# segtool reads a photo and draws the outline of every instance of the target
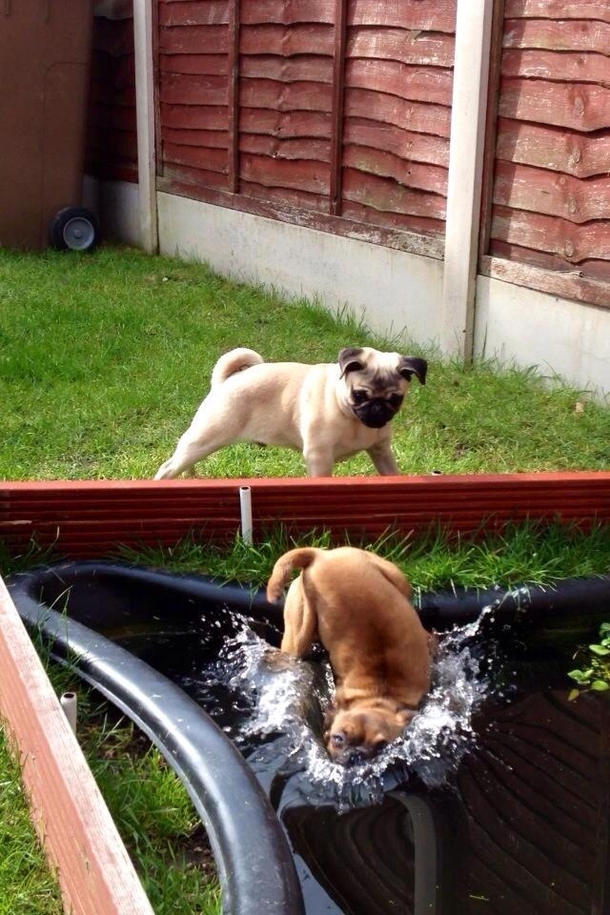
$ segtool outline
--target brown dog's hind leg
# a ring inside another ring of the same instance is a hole
[[[281,644],[281,650],[296,657],[304,657],[309,651],[317,635],[317,620],[305,595],[300,577],[293,581],[287,593],[284,608],[284,633]]]

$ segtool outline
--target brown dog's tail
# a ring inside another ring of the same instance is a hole
[[[263,358],[255,351],[244,347],[240,347],[230,351],[221,356],[214,367],[211,378],[211,387],[213,388],[223,383],[227,378],[236,373],[250,367],[264,362]]]
[[[293,570],[298,569],[305,569],[324,553],[322,549],[311,547],[303,547],[294,549],[285,553],[276,561],[271,575],[267,584],[267,600],[271,602],[277,601],[281,596]]]

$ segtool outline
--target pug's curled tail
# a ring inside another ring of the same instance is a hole
[[[324,554],[324,550],[313,547],[304,547],[289,551],[279,558],[275,564],[267,585],[266,596],[268,601],[275,602],[280,598],[292,572],[296,569],[302,570],[308,567],[317,559]]]
[[[243,370],[255,365],[263,363],[264,359],[255,351],[251,349],[241,347],[231,350],[220,357],[214,367],[211,377],[211,389],[221,384],[232,375]]]

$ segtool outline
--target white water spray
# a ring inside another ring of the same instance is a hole
[[[454,629],[440,636],[438,653],[434,664],[432,689],[404,735],[373,759],[348,767],[341,766],[329,758],[321,740],[321,720],[332,693],[332,677],[328,665],[297,661],[270,646],[247,627],[225,644],[220,661],[215,667],[215,676],[228,687],[248,698],[252,713],[231,736],[239,743],[282,737],[282,751],[291,771],[299,770],[303,781],[310,785],[314,794],[322,792],[325,800],[341,804],[380,801],[385,790],[416,775],[428,787],[436,787],[446,783],[474,738],[472,718],[491,689],[483,675],[476,649],[482,626],[494,609],[486,607],[475,622]]]

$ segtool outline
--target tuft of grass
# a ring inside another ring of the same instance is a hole
[[[124,720],[110,726],[106,723],[94,732],[88,731],[86,752],[93,772],[128,850],[134,862],[156,915],[190,915],[195,911],[208,915],[219,915],[221,908],[221,895],[213,861],[210,855],[203,856],[203,850],[208,850],[207,839],[184,787],[156,749],[144,742],[131,723]]]
[[[30,915],[61,915],[63,908],[60,892],[49,870],[44,854],[38,843],[29,815],[28,804],[21,785],[19,769],[10,752],[4,732],[0,726],[0,915],[14,915],[18,912]]]
[[[352,541],[352,545],[370,549],[396,563],[405,573],[417,592],[467,587],[483,589],[498,584],[509,588],[525,583],[547,585],[559,579],[610,573],[610,525],[596,525],[585,531],[574,525],[557,522],[508,525],[501,533],[483,532],[475,537],[451,537],[441,529],[431,529],[425,537],[401,536],[391,531],[373,543]],[[332,545],[329,531],[315,530],[295,538],[286,528],[278,527],[266,532],[260,542],[250,545],[237,536],[232,544],[220,545],[190,535],[171,547],[143,547],[139,550],[122,549],[118,555],[127,562],[181,572],[195,571],[221,581],[238,581],[256,588],[264,587],[275,561],[283,552],[296,546],[310,545],[326,548]]]
[[[484,360],[468,367],[411,344],[399,335],[391,339],[372,334],[345,308],[335,317],[314,302],[286,300],[273,291],[220,278],[205,265],[149,256],[133,249],[102,247],[86,259],[76,252],[17,253],[0,250],[0,383],[3,389],[3,438],[0,444],[0,479],[150,478],[169,455],[208,389],[210,371],[220,354],[239,344],[254,347],[268,360],[335,361],[341,346],[365,344],[414,352],[430,359],[428,382],[423,388],[416,381],[394,425],[395,452],[402,472],[488,472],[607,468],[610,463],[610,410],[589,401],[586,393],[552,382],[538,368],[523,370]],[[302,456],[287,450],[237,445],[211,456],[199,469],[207,477],[303,475]],[[360,455],[335,468],[336,474],[370,474],[368,457]]]

